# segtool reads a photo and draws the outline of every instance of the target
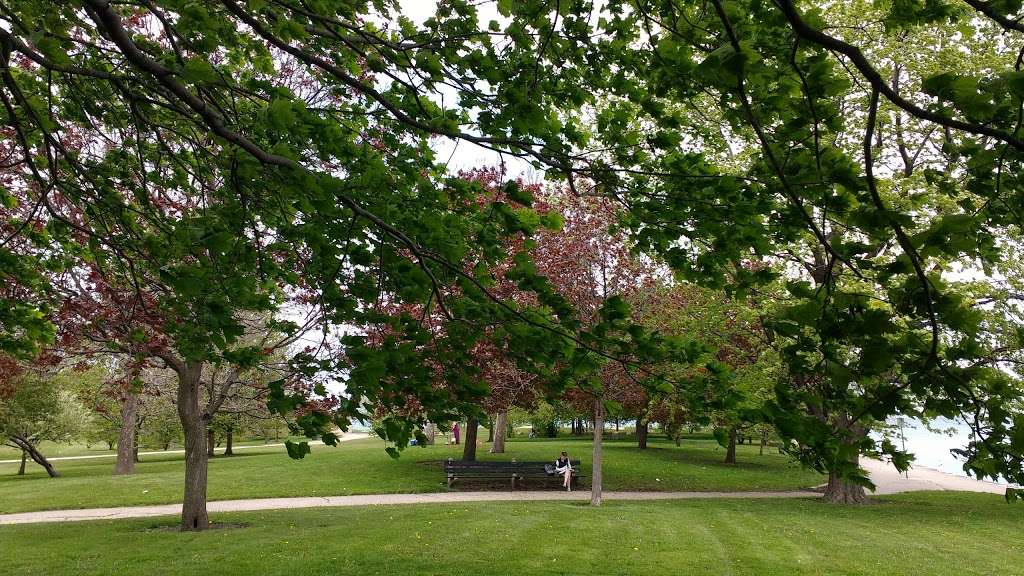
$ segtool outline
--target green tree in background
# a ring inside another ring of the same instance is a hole
[[[72,383],[78,375],[72,370],[40,372],[30,370],[22,372],[14,381],[9,383],[10,390],[0,397],[0,437],[4,444],[22,451],[22,464],[18,473],[24,474],[26,456],[44,468],[50,477],[56,477],[60,474],[39,450],[39,443],[46,441],[58,443],[69,442],[81,435],[89,424],[91,413],[79,402]]]

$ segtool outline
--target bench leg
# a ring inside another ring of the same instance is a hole
[[[516,482],[517,478],[515,474],[513,474],[511,478],[511,486],[514,491],[516,488]]]

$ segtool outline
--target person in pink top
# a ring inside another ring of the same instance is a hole
[[[459,446],[460,443],[460,435],[461,431],[459,421],[454,424],[453,431],[454,443]]]

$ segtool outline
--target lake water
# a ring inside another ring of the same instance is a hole
[[[919,420],[905,419],[903,434],[905,438],[907,451],[915,455],[913,466],[930,468],[961,476],[968,476],[963,469],[963,459],[950,453],[950,449],[963,448],[969,443],[970,429],[968,425],[959,421],[941,418],[931,422],[931,429],[945,431],[942,433],[930,431]],[[896,446],[901,446],[898,431],[893,439]],[[894,419],[889,423],[896,424]]]

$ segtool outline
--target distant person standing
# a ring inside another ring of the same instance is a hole
[[[460,442],[461,429],[459,422],[455,422],[453,429],[454,444],[459,446]]]

